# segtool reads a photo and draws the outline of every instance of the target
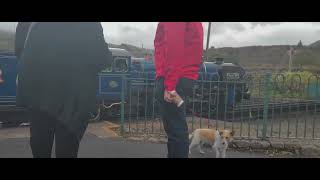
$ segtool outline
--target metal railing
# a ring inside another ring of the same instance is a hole
[[[193,90],[193,96],[186,99],[186,104],[185,108],[187,116],[187,121],[190,132],[198,128],[205,128],[228,129],[234,130],[236,137],[253,139],[258,138],[285,138],[320,139],[320,77],[316,75],[312,75],[306,78],[299,75],[293,75],[289,76],[282,74],[268,74],[250,74],[237,81],[205,80],[198,80]],[[122,83],[128,88],[122,90],[121,97],[121,101],[126,103],[121,103],[120,117],[121,131],[122,134],[152,134],[165,135],[161,119],[159,105],[156,96],[157,88],[151,75],[137,78],[129,78],[123,77]],[[247,96],[250,91],[250,97]]]

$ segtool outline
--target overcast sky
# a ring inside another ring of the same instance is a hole
[[[307,45],[320,39],[320,22],[214,22],[212,28],[210,46],[219,47],[234,47],[258,45],[296,45],[300,39],[306,45]],[[102,22],[104,32],[107,42],[118,44],[123,43],[134,44],[132,45],[143,46],[149,48],[153,48],[153,41],[157,25],[157,22]],[[14,31],[16,22],[0,22],[0,29],[11,31]],[[207,23],[203,22],[205,34],[207,34]]]

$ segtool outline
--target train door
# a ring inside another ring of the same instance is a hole
[[[123,79],[129,72],[130,67],[129,66],[130,57],[116,56],[114,56],[112,65],[108,67],[98,75],[99,80],[98,97],[99,99],[109,103],[119,102],[121,99],[121,94],[122,88],[126,88],[122,86],[122,81]]]
[[[105,113],[109,114],[113,114],[118,113],[118,107],[121,103],[121,93],[127,89],[125,83],[122,83],[128,75],[130,70],[131,57],[129,53],[122,49],[110,48],[112,53],[113,59],[112,63],[101,72],[98,76],[98,81],[99,83],[97,93],[97,100],[98,110],[94,119],[95,120],[99,120]]]
[[[16,64],[17,64],[16,58],[13,56],[6,56],[0,55],[0,104],[3,105],[15,105],[16,91],[16,84],[17,68]]]

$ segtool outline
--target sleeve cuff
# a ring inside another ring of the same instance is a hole
[[[170,93],[176,93],[176,90],[171,90],[173,91],[167,91]]]

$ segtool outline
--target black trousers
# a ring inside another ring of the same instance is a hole
[[[30,142],[32,153],[34,158],[51,158],[53,143],[55,139],[55,150],[56,158],[77,158],[78,154],[79,146],[81,139],[83,136],[84,132],[80,132],[83,134],[77,134],[76,132],[72,132],[62,123],[57,119],[44,112],[32,110],[30,112],[31,117],[30,118],[30,126],[31,124],[30,133],[31,137],[30,138]]]
[[[164,80],[161,78],[156,81],[157,99],[160,104],[160,110],[161,116],[163,121],[164,129],[168,137],[167,147],[168,153],[167,158],[188,158],[189,148],[189,139],[188,128],[186,120],[186,116],[185,107],[186,103],[182,106],[178,108],[175,104],[166,102],[164,99]],[[190,96],[192,97],[193,92],[194,80],[187,79],[182,77],[178,82],[176,90],[179,95],[186,101],[186,97]]]

